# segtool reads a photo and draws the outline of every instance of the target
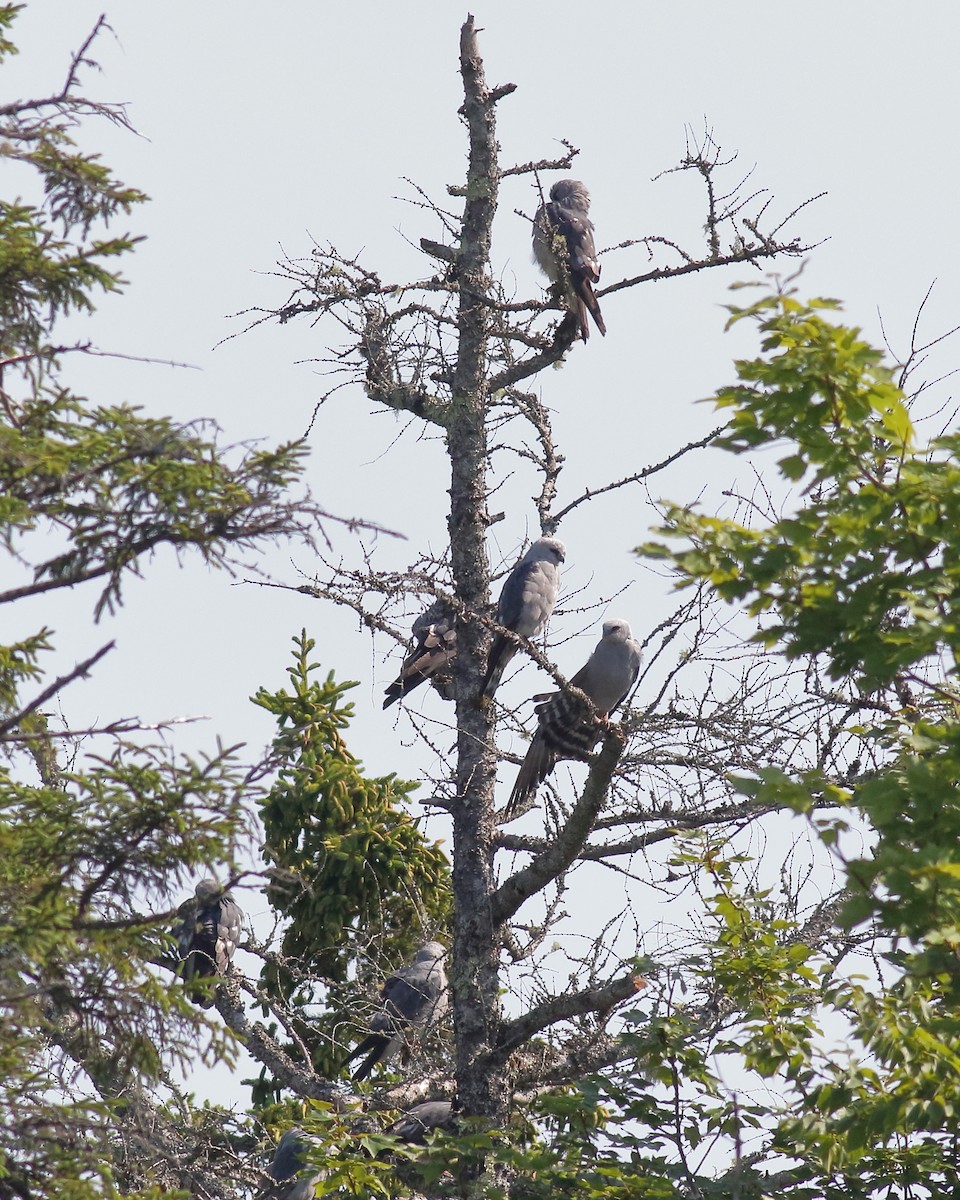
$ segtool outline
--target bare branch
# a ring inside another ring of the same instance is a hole
[[[556,840],[527,866],[507,879],[491,897],[491,910],[496,925],[505,922],[513,916],[524,902],[558,876],[573,862],[605,800],[610,783],[625,746],[625,738],[621,725],[611,724],[605,734],[601,750],[594,757],[582,795]]]
[[[645,981],[635,973],[630,973],[606,984],[554,997],[519,1017],[504,1023],[501,1027],[497,1048],[497,1055],[508,1054],[538,1033],[561,1021],[589,1013],[607,1014],[618,1004],[634,996],[646,986]]]
[[[26,716],[35,711],[51,697],[75,679],[88,676],[91,668],[103,657],[115,647],[115,642],[111,640],[91,656],[75,666],[70,672],[57,678],[25,707],[15,714],[0,722],[0,735],[9,734]]]

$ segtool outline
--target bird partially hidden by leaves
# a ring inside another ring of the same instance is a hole
[[[442,1131],[456,1134],[458,1130],[457,1116],[462,1108],[457,1100],[434,1100],[417,1103],[386,1129],[387,1133],[409,1144],[425,1144],[427,1134]]]
[[[205,878],[196,885],[195,896],[179,906],[178,913],[181,919],[173,931],[177,944],[179,963],[178,970],[183,979],[185,988],[192,999],[205,1008],[213,1004],[213,987],[197,982],[226,975],[239,942],[243,916],[241,909],[215,878]]]
[[[411,649],[405,658],[399,674],[386,690],[383,705],[385,709],[428,680],[446,700],[450,698],[449,687],[451,680],[450,667],[456,655],[455,613],[445,600],[438,600],[414,621]]]
[[[507,577],[500,594],[496,615],[497,624],[514,633],[532,640],[543,631],[552,614],[557,601],[560,579],[560,565],[565,561],[566,549],[563,543],[551,536],[534,541]],[[496,633],[490,648],[486,670],[479,694],[481,707],[492,700],[507,666],[517,652],[518,644],[503,633]]]
[[[585,694],[586,699],[569,690],[537,696],[538,728],[530,744],[508,801],[500,817],[500,823],[512,820],[522,811],[561,758],[587,761],[600,735],[602,724],[624,700],[636,681],[641,659],[640,645],[633,639],[630,625],[620,618],[604,622],[602,637],[587,662],[570,680],[570,685]]]
[[[292,1127],[285,1132],[277,1145],[272,1162],[267,1169],[267,1173],[274,1182],[259,1193],[258,1200],[314,1200],[316,1186],[323,1178],[322,1172],[315,1172],[305,1168],[308,1151],[317,1142],[298,1127]]]
[[[368,1034],[343,1062],[344,1068],[358,1058],[364,1058],[352,1077],[355,1082],[367,1078],[377,1064],[391,1061],[405,1046],[409,1035],[427,1026],[445,1011],[447,1004],[447,980],[442,961],[447,952],[438,942],[429,942],[420,948],[412,962],[387,978],[379,994],[383,1005],[370,1022]]]
[[[578,318],[581,339],[586,342],[589,336],[588,311],[603,336],[607,332],[594,288],[600,277],[601,270],[593,235],[594,226],[589,217],[590,195],[583,182],[565,178],[554,183],[550,190],[549,201],[541,205],[535,216],[533,227],[533,250],[536,261],[552,283],[560,288],[568,307]]]

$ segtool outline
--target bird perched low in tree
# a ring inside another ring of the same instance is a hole
[[[593,285],[599,281],[601,271],[593,236],[594,226],[589,217],[590,196],[583,182],[565,178],[554,183],[550,190],[550,199],[539,208],[533,223],[533,248],[536,261],[551,281],[562,289],[568,306],[578,317],[582,341],[587,342],[589,335],[588,310],[602,335],[607,332]]]
[[[413,626],[413,645],[405,659],[398,677],[387,687],[383,704],[384,710],[424,682],[429,680],[445,698],[450,698],[446,691],[450,681],[450,666],[456,655],[455,614],[446,601],[438,600],[416,619]]]
[[[179,969],[190,997],[204,1007],[211,1007],[213,997],[211,987],[191,986],[195,981],[226,975],[239,941],[243,916],[241,910],[229,893],[225,893],[216,878],[205,878],[196,885],[194,897],[184,902],[177,910],[182,919],[173,931],[178,943]]]
[[[565,547],[557,538],[545,537],[534,542],[508,576],[502,588],[497,607],[496,622],[504,628],[529,639],[537,637],[544,629],[555,607],[560,583],[560,565],[565,559]],[[480,691],[479,701],[482,706],[492,700],[506,667],[518,649],[517,643],[501,633],[496,633],[489,652],[486,672]]]
[[[275,1182],[260,1193],[258,1200],[314,1200],[316,1185],[322,1180],[322,1173],[304,1171],[307,1152],[316,1141],[298,1127],[293,1127],[285,1132],[277,1145],[274,1156],[266,1172]]]
[[[589,697],[589,703],[568,690],[537,697],[538,728],[532,740],[501,818],[501,822],[514,819],[561,759],[588,760],[600,734],[601,723],[623,702],[636,680],[641,660],[640,646],[633,638],[629,624],[625,620],[615,619],[603,623],[603,635],[586,664],[572,678],[569,683]]]
[[[364,1080],[378,1063],[391,1061],[405,1045],[408,1033],[425,1027],[441,1015],[447,1005],[447,979],[442,963],[447,950],[438,942],[429,942],[422,946],[410,964],[400,969],[386,980],[380,992],[382,1008],[372,1019],[368,1034],[344,1061],[344,1067],[358,1058],[366,1056],[352,1076],[355,1081]]]
[[[457,1115],[460,1111],[460,1104],[455,1100],[436,1100],[423,1102],[413,1106],[396,1121],[387,1128],[386,1132],[407,1143],[425,1145],[426,1134],[441,1130],[452,1133],[458,1133]]]

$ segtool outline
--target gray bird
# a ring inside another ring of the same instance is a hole
[[[313,1200],[316,1186],[322,1179],[322,1172],[299,1175],[305,1165],[307,1152],[316,1141],[298,1127],[293,1127],[285,1132],[277,1145],[273,1159],[266,1171],[276,1183],[261,1191],[258,1200]]]
[[[434,1100],[420,1103],[412,1107],[395,1122],[387,1128],[386,1132],[407,1143],[424,1145],[427,1134],[440,1130],[452,1133],[458,1133],[458,1124],[456,1118],[460,1110],[459,1102],[447,1100]]]
[[[240,937],[243,913],[230,894],[224,892],[217,879],[205,878],[196,885],[194,897],[180,905],[178,912],[182,919],[172,932],[178,943],[179,969],[189,996],[204,1007],[210,1007],[214,1001],[211,988],[191,986],[193,981],[226,975]]]
[[[496,616],[497,624],[528,639],[536,638],[544,629],[556,604],[560,579],[560,565],[565,559],[565,546],[556,538],[541,538],[534,542],[506,579],[499,598]],[[480,705],[492,700],[506,667],[518,649],[518,645],[501,633],[494,635],[488,657],[487,668],[480,692]]]
[[[438,600],[416,619],[413,626],[413,646],[404,661],[398,677],[387,687],[383,704],[384,710],[428,679],[445,698],[449,698],[447,690],[450,680],[449,668],[456,655],[455,615],[446,601]]]
[[[566,179],[555,182],[550,190],[550,200],[539,207],[533,226],[533,247],[535,259],[552,283],[560,286],[565,295],[568,306],[578,317],[582,341],[587,342],[589,335],[588,310],[601,334],[605,335],[606,329],[593,285],[599,281],[601,271],[593,236],[594,225],[589,218],[590,196],[584,184],[579,180]]]
[[[501,822],[513,819],[562,758],[588,761],[600,733],[600,721],[606,719],[623,702],[637,678],[641,659],[640,645],[633,639],[629,623],[615,618],[603,624],[603,635],[586,664],[571,678],[570,683],[588,696],[593,704],[588,704],[567,690],[536,697],[540,702],[536,708],[539,724],[528,750],[501,818]]]
[[[425,1027],[444,1012],[447,1005],[447,980],[442,961],[447,952],[438,942],[429,942],[420,948],[411,964],[400,969],[386,980],[380,993],[383,1006],[370,1023],[370,1031],[343,1063],[344,1067],[363,1055],[367,1056],[352,1075],[354,1081],[364,1080],[378,1063],[390,1061],[404,1047],[408,1032]]]

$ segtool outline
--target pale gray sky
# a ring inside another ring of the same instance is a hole
[[[178,418],[213,417],[231,441],[298,437],[328,384],[316,365],[297,363],[323,354],[325,330],[263,328],[213,347],[244,324],[227,314],[284,299],[286,288],[268,275],[280,253],[308,254],[312,238],[334,244],[391,279],[416,278],[427,270],[415,243],[440,232],[426,214],[394,197],[413,197],[405,175],[436,197],[461,180],[467,147],[459,119],[458,29],[467,11],[442,0],[403,5],[227,2],[147,4],[127,2],[106,9],[113,30],[93,47],[103,73],[85,72],[86,90],[100,100],[126,101],[141,138],[104,126],[90,127],[80,141],[153,198],[128,224],[149,239],[124,266],[131,285],[79,328],[105,349],[195,364],[194,371],[98,359],[68,364],[67,380],[99,402],[129,400]],[[573,173],[592,189],[598,246],[663,234],[696,253],[703,247],[701,190],[690,174],[651,182],[683,154],[686,128],[701,133],[705,121],[782,216],[814,193],[828,192],[789,228],[809,243],[830,239],[810,255],[799,289],[844,299],[848,318],[879,339],[878,308],[897,352],[904,352],[919,303],[932,280],[939,279],[921,329],[931,338],[960,321],[955,141],[960,83],[955,64],[960,10],[947,0],[907,9],[891,0],[813,0],[799,7],[741,0],[627,5],[478,0],[474,6],[489,83],[514,82],[519,90],[500,104],[498,129],[505,164],[552,156],[566,137],[582,150]],[[381,713],[382,690],[396,668],[348,616],[293,594],[241,586],[162,554],[128,590],[123,615],[91,630],[89,594],[54,597],[17,616],[26,629],[46,619],[58,632],[63,667],[115,636],[119,646],[90,680],[63,693],[63,711],[72,723],[136,714],[147,721],[200,712],[211,720],[185,734],[190,748],[211,744],[215,735],[260,745],[272,733],[269,718],[246,701],[258,686],[284,684],[290,636],[306,624],[325,667],[362,682],[350,744],[371,772],[417,775],[422,759],[406,718]],[[732,380],[731,358],[753,350],[748,336],[722,334],[728,284],[757,274],[746,268],[642,286],[604,300],[609,335],[574,349],[566,366],[537,381],[566,459],[558,508],[580,492],[656,461],[715,423],[710,407],[693,402]],[[330,511],[378,520],[405,533],[411,543],[379,546],[382,564],[399,567],[425,545],[443,550],[446,465],[438,446],[423,444],[402,420],[378,413],[359,391],[338,393],[323,409],[311,437],[310,485]],[[582,507],[559,531],[569,547],[565,584],[598,598],[634,581],[607,614],[627,617],[640,637],[668,610],[662,590],[627,552],[644,537],[652,515],[638,490]],[[13,34],[22,54],[4,69],[4,96],[50,94],[104,5],[86,0],[29,3]],[[527,179],[503,187],[494,264],[523,297],[541,285],[529,253],[529,225],[512,211],[537,204]],[[687,501],[705,484],[729,485],[731,462],[718,455],[662,478],[653,493]],[[536,535],[530,480],[518,480],[494,548],[511,560],[525,535]],[[298,549],[274,554],[265,569],[292,583],[314,566]],[[606,257],[604,283],[645,269],[640,247]],[[597,623],[558,655],[563,669],[576,669],[600,635]],[[934,374],[949,370],[956,355],[950,345],[935,359]],[[415,704],[447,718],[434,695]],[[4,166],[5,196],[23,187]]]

